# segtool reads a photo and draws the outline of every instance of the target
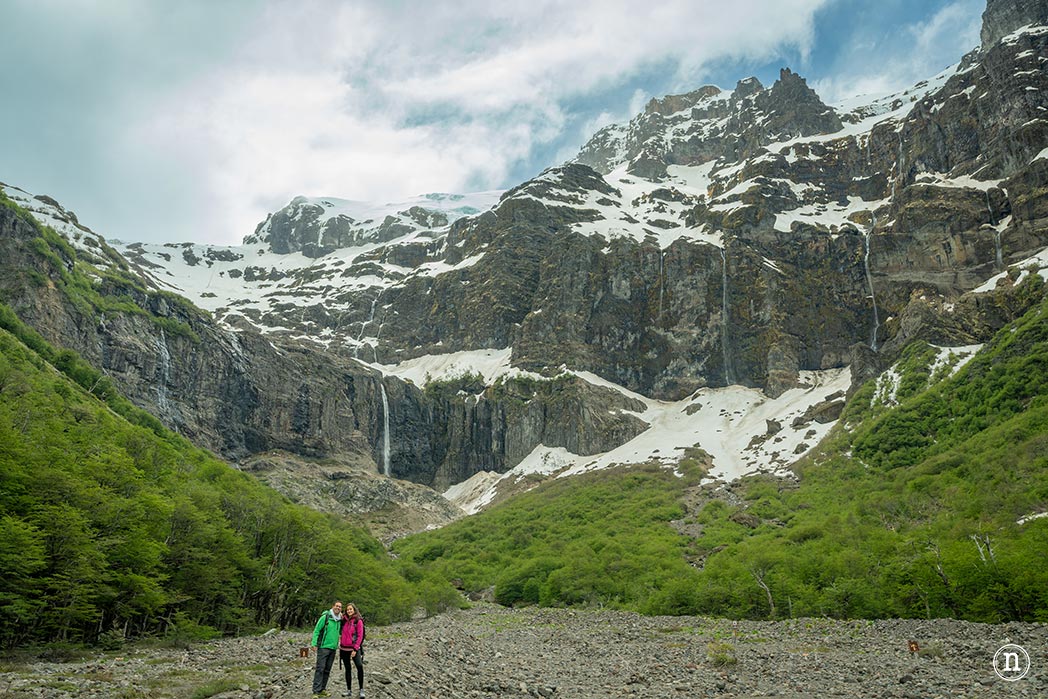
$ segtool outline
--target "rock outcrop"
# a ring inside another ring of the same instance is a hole
[[[981,42],[983,50],[988,50],[1002,38],[1023,27],[1034,25],[1048,25],[1048,6],[1041,0],[987,0],[987,7],[982,16]]]

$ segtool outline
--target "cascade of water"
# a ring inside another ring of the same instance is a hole
[[[722,330],[721,339],[726,385],[731,385],[736,383],[731,358],[731,352],[729,335],[728,294],[728,284],[726,255],[723,246],[720,250],[722,262]]]
[[[170,352],[166,342],[165,330],[161,329],[157,341],[157,351],[159,360],[157,382],[157,404],[163,413],[168,410],[167,388],[170,378],[171,363]]]
[[[368,319],[361,326],[357,339],[356,346],[354,350],[354,357],[357,357],[359,353],[359,349],[366,327],[372,323],[374,319],[375,311],[378,302],[381,295],[381,292],[376,295],[372,302]]]
[[[660,252],[659,286],[659,300],[658,315],[660,321],[663,314],[663,305],[665,281],[665,275],[664,260],[665,252],[664,250]]]
[[[377,348],[379,343],[379,339],[383,325],[384,324],[380,323],[376,332],[374,345],[372,345],[373,353],[373,362],[377,364],[378,363]]]
[[[879,318],[873,283],[869,265],[870,248],[871,229],[864,234],[864,269],[869,289],[873,312],[873,318],[870,348],[875,351],[878,349],[877,340],[879,329]],[[873,226],[877,225],[875,216],[873,221]]]
[[[380,381],[381,396],[383,407],[383,435],[382,458],[382,464],[383,472],[387,477],[391,475],[390,458],[390,440],[389,417],[389,406],[387,394],[383,384]]]
[[[990,219],[990,223],[994,228],[995,256],[996,270],[1000,271],[1004,268],[1003,261],[1003,255],[1001,233],[992,205],[988,188],[986,191],[986,201]]]

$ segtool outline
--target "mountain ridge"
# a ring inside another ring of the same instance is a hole
[[[503,193],[487,193],[491,208],[468,216],[419,206],[363,214],[332,198],[297,198],[267,219],[241,246],[108,244],[53,201],[6,188],[11,197],[68,238],[76,254],[41,249],[32,230],[6,249],[7,295],[52,340],[67,344],[113,375],[139,405],[235,461],[271,451],[315,459],[347,457],[372,472],[388,461],[392,475],[443,490],[483,472],[505,473],[561,449],[573,450],[560,464],[615,451],[653,428],[622,404],[624,392],[687,409],[731,385],[762,393],[765,402],[811,387],[813,374],[851,369],[852,390],[887,367],[915,339],[955,347],[982,343],[1026,308],[1008,293],[1028,265],[1043,274],[1048,236],[1046,77],[1048,28],[1028,22],[1040,4],[991,1],[986,10],[994,43],[973,52],[954,68],[897,95],[837,111],[823,103],[802,78],[785,68],[772,88],[746,78],[728,96],[709,87],[653,101],[621,130],[619,146],[600,131],[575,161],[558,165]],[[401,380],[408,364],[457,353],[469,356],[509,352],[508,370],[477,385],[466,376],[441,374],[428,384]],[[145,313],[130,317],[113,311],[115,301],[72,308],[46,281],[62,268],[83,269],[108,298],[132,298]],[[182,295],[216,320],[214,324],[159,293]],[[755,467],[776,470],[800,454],[771,460],[765,453]],[[826,393],[795,409],[804,412],[830,400]],[[205,343],[172,333],[184,325]],[[755,440],[769,429],[758,425],[746,434]],[[599,391],[601,381],[622,390]]]

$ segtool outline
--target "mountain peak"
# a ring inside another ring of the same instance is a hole
[[[659,114],[663,116],[668,116],[696,106],[704,101],[720,95],[722,91],[719,87],[712,85],[707,85],[685,94],[677,95],[668,95],[661,99],[652,98],[645,107],[645,114]]]
[[[778,79],[770,89],[756,97],[758,107],[769,116],[765,123],[768,133],[790,134],[794,136],[833,133],[843,128],[840,120],[834,110],[825,104],[813,89],[808,86],[805,79],[788,68],[782,68]]]
[[[774,83],[770,91],[771,97],[776,101],[799,103],[814,103],[825,106],[815,91],[807,85],[806,79],[794,72],[789,67],[780,68],[780,78]]]
[[[734,99],[741,99],[764,90],[764,86],[755,75],[744,79],[739,80],[733,93]]]
[[[368,243],[381,243],[415,232],[443,229],[459,218],[474,215],[490,208],[499,200],[502,190],[464,194],[430,193],[400,201],[379,204],[328,197],[296,196],[283,208],[267,217],[245,241],[245,245],[266,244],[277,254],[300,252],[309,257],[319,257],[341,248],[353,247]]]

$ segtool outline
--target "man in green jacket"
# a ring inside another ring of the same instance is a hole
[[[339,642],[340,636],[343,605],[341,601],[335,601],[331,609],[324,612],[315,625],[311,645],[316,648],[316,665],[312,688],[314,698],[326,695],[326,687]]]

